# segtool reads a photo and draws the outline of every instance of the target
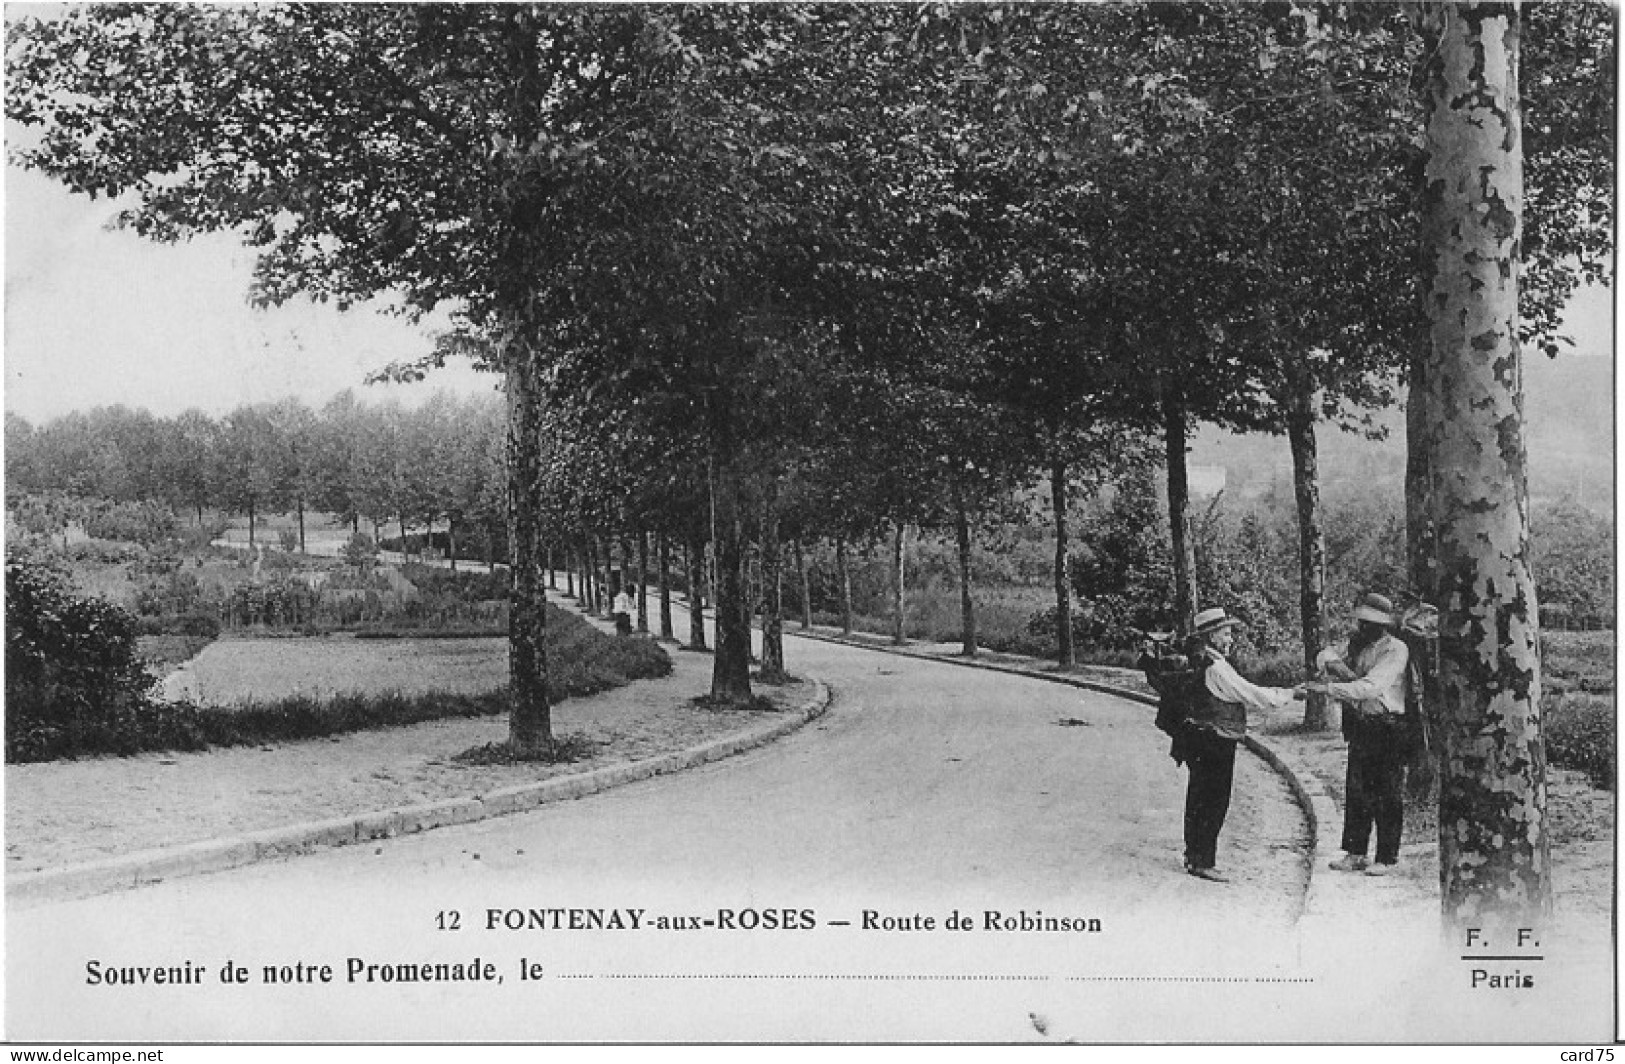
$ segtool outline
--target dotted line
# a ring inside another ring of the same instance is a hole
[[[561,979],[654,980],[767,980],[812,981],[1006,981],[1039,982],[1052,980],[1051,976],[1021,975],[861,974],[681,973],[613,973],[609,974],[562,974],[555,977]],[[1249,983],[1279,984],[1304,984],[1317,982],[1311,977],[1095,976],[1068,976],[1066,981],[1083,982]]]
[[[1165,977],[1137,976],[1069,976],[1067,981],[1154,982],[1164,982],[1197,983],[1206,982],[1229,983],[1314,983],[1317,979],[1300,977],[1205,977],[1187,976]]]
[[[755,973],[746,974],[702,973],[693,974],[671,973],[667,974],[643,974],[561,975],[557,978],[629,980],[788,980],[813,981],[1048,981],[1051,976],[1013,975],[859,974],[777,974]]]

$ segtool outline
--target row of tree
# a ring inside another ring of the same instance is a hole
[[[1199,604],[1184,461],[1194,422],[1286,433],[1296,462],[1305,655],[1323,641],[1323,557],[1312,428],[1323,417],[1352,421],[1409,382],[1411,579],[1444,610],[1441,698],[1451,708],[1446,798],[1447,906],[1464,913],[1491,898],[1544,906],[1537,656],[1517,394],[1519,344],[1556,345],[1552,327],[1574,286],[1607,270],[1612,213],[1612,35],[1607,10],[1581,4],[1356,5],[1278,4],[609,6],[471,5],[117,6],[17,26],[7,112],[40,135],[21,159],[87,193],[133,196],[123,221],[158,240],[229,228],[262,251],[257,292],[267,302],[304,294],[350,304],[390,290],[421,312],[450,303],[463,325],[407,376],[463,354],[505,377],[513,617],[511,742],[525,749],[551,744],[541,632],[543,538],[637,528],[710,539],[718,576],[714,697],[750,697],[746,543],[754,537],[770,565],[799,514],[826,536],[948,512],[962,540],[1008,484],[1042,476],[1055,514],[1060,655],[1069,656],[1066,516],[1077,488],[1152,451],[1165,465],[1177,616],[1188,620]]]
[[[11,495],[55,493],[120,502],[161,501],[203,523],[207,512],[219,510],[246,516],[252,545],[262,515],[295,512],[300,550],[306,547],[305,514],[312,510],[336,515],[358,528],[364,518],[380,529],[394,523],[404,539],[408,530],[440,523],[448,529],[454,562],[459,534],[476,527],[487,541],[499,542],[506,519],[502,443],[503,411],[497,398],[459,398],[440,392],[413,409],[394,401],[366,403],[345,390],[316,411],[296,399],[241,406],[216,419],[194,408],[169,419],[119,406],[72,413],[37,427],[8,412],[5,431],[7,490]]]

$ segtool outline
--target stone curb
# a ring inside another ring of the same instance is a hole
[[[233,837],[143,851],[95,862],[5,878],[7,902],[71,900],[154,883],[167,879],[231,869],[267,860],[420,832],[529,810],[549,803],[579,798],[621,785],[727,758],[781,738],[823,715],[830,703],[830,691],[824,682],[812,678],[812,696],[768,724],[676,752],[472,796],[272,829]]]
[[[1336,804],[1316,777],[1252,735],[1243,738],[1243,744],[1284,780],[1306,819],[1310,835],[1308,881],[1299,921],[1327,916],[1325,877],[1316,873],[1340,853],[1333,845],[1329,827],[1340,822]],[[1021,676],[1097,692],[1153,707],[1157,706],[1158,700],[1153,696],[1103,682],[1028,670],[1019,667],[956,657],[945,657],[891,645],[881,645],[808,631],[786,631],[787,635],[912,658]]]

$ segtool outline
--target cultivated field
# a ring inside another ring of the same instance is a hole
[[[341,693],[382,694],[388,692],[420,694],[433,690],[475,695],[507,684],[508,656],[507,640],[499,638],[445,639],[358,639],[345,633],[318,637],[220,639],[166,679],[162,693],[169,698],[189,697],[202,705],[239,705],[294,696],[327,697]]]

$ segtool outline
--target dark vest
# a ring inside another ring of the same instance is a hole
[[[1157,728],[1177,737],[1182,731],[1195,730],[1234,740],[1244,738],[1246,731],[1246,706],[1217,699],[1207,689],[1205,678],[1210,660],[1201,646],[1190,646],[1186,655],[1168,654],[1158,659],[1143,657],[1141,663],[1148,680],[1160,696]]]
[[[1192,707],[1189,720],[1194,727],[1222,738],[1236,740],[1244,738],[1247,728],[1246,707],[1240,703],[1221,700],[1206,691],[1204,686],[1205,697]]]

